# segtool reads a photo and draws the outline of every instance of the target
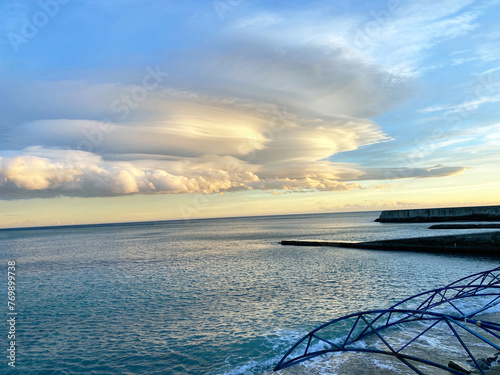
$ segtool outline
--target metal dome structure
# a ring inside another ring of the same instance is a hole
[[[500,302],[500,267],[460,279],[444,287],[417,294],[401,301],[386,309],[359,312],[335,319],[316,328],[296,342],[281,359],[274,369],[276,371],[327,353],[352,352],[373,354],[393,357],[418,374],[443,373],[464,374],[460,369],[449,366],[449,357],[429,342],[439,333],[455,350],[455,357],[467,359],[481,374],[485,374],[484,357],[490,355],[492,351],[500,351],[500,324],[493,321],[478,320],[478,316],[492,311]]]

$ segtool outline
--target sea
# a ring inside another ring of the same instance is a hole
[[[15,368],[8,366],[7,355],[0,356],[0,373],[31,375],[85,374],[240,375],[270,375],[277,362],[298,339],[317,326],[344,315],[364,310],[385,308],[411,295],[445,285],[470,274],[500,266],[500,259],[470,255],[432,254],[407,251],[385,251],[316,247],[281,246],[280,240],[316,240],[363,241],[476,232],[482,230],[430,230],[427,224],[374,223],[380,212],[361,212],[229,218],[4,230],[0,230],[0,260],[4,323],[0,337],[0,345],[4,354],[8,352],[7,263],[15,261],[16,303],[16,347]],[[317,366],[322,361],[333,360],[317,356],[314,368],[305,363],[293,373],[316,374],[336,374],[334,366]],[[392,371],[383,357],[372,362],[380,374]]]

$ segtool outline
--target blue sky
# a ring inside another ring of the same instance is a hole
[[[366,210],[414,207],[498,204],[500,127],[500,29],[497,22],[500,1],[378,1],[369,2],[217,0],[213,1],[6,1],[0,5],[0,226],[15,226],[312,212]]]

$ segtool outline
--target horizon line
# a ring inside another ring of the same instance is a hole
[[[248,218],[270,217],[287,216],[316,215],[339,214],[359,213],[381,212],[386,210],[365,210],[363,211],[349,211],[327,212],[296,213],[290,214],[251,215],[239,216],[204,217],[185,219],[164,219],[156,220],[134,221],[112,222],[103,222],[75,224],[67,224],[55,225],[39,226],[17,227],[8,227],[0,228],[0,231],[19,230],[31,230],[54,229],[64,229],[91,226],[100,227],[125,225],[152,224],[172,222],[184,222],[204,220],[229,219]]]
[[[91,226],[100,227],[125,225],[152,224],[172,222],[187,222],[197,220],[227,219],[248,218],[268,217],[287,216],[314,215],[339,214],[360,213],[379,212],[388,211],[411,210],[434,209],[459,208],[488,207],[499,205],[499,204],[487,205],[458,206],[438,207],[429,207],[413,208],[391,209],[368,210],[352,211],[341,211],[319,212],[280,214],[258,215],[230,216],[188,218],[151,220],[139,221],[107,222],[86,223],[37,226],[15,227],[6,227],[0,228],[0,231],[19,230],[31,230],[54,229],[64,229]]]

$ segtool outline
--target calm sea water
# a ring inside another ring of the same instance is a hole
[[[373,222],[379,213],[354,213],[198,220],[125,225],[0,231],[0,254],[3,276],[7,270],[7,260],[16,260],[18,305],[16,374],[160,374],[170,375],[201,374],[270,374],[273,367],[294,341],[318,325],[345,314],[372,308],[384,308],[407,296],[443,285],[472,273],[494,268],[500,264],[496,259],[480,257],[330,248],[286,247],[277,244],[282,239],[314,239],[352,241],[449,234],[458,232],[428,230],[426,224],[382,224]],[[0,334],[2,350],[7,348],[7,329],[4,324],[5,334]],[[6,358],[0,361],[0,373],[9,373]]]

